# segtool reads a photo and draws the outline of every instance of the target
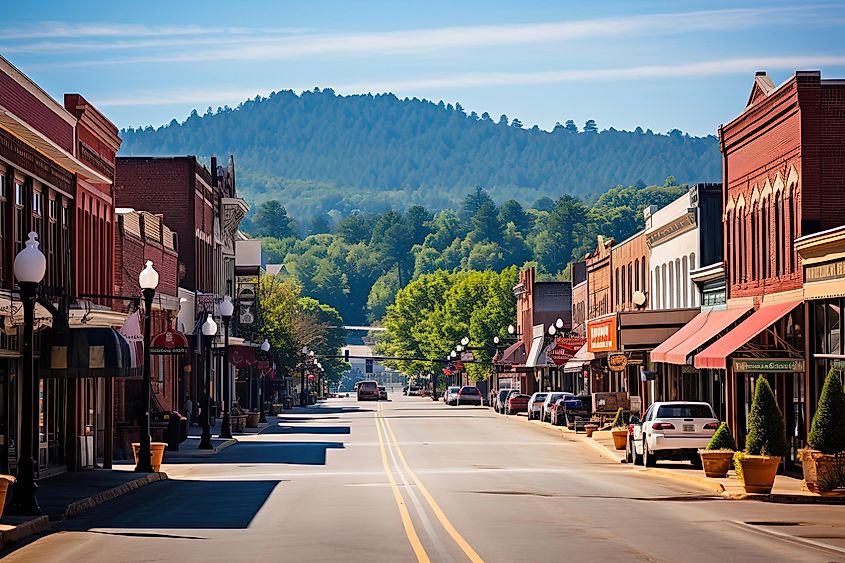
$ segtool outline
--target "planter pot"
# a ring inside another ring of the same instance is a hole
[[[592,436],[594,431],[598,430],[598,425],[592,424],[588,424],[584,426],[586,434],[587,438],[591,438]]]
[[[612,433],[615,450],[625,450],[627,446],[628,431],[625,427],[620,429],[613,429]]]
[[[0,517],[2,517],[4,509],[9,486],[15,482],[15,478],[10,475],[0,475]]]
[[[258,428],[258,424],[260,415],[260,413],[256,412],[249,412],[246,416],[246,428]]]
[[[831,495],[834,490],[845,486],[845,454],[825,454],[817,450],[803,449],[798,452],[802,465],[804,477],[804,484],[807,490],[822,495]],[[834,494],[840,495],[841,491]]]
[[[230,415],[230,423],[232,431],[235,432],[243,433],[246,425],[247,414],[242,414],[240,415]]]
[[[707,450],[702,449],[698,450],[706,476],[712,478],[725,478],[732,464],[733,460],[734,452],[729,450]]]
[[[150,444],[152,456],[151,462],[154,472],[159,472],[162,462],[164,453],[167,443],[161,442],[152,442]],[[135,463],[137,466],[138,460],[138,454],[140,447],[140,443],[134,442],[132,446]]]
[[[770,494],[773,486],[778,467],[781,461],[781,457],[771,456],[744,456],[739,461],[741,468],[744,488],[747,493],[766,494]]]

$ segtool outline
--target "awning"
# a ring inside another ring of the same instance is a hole
[[[581,371],[583,365],[589,363],[596,358],[593,352],[589,352],[587,344],[584,344],[578,351],[573,358],[564,365],[564,372],[572,373]]]
[[[703,327],[708,317],[710,312],[706,311],[700,313],[689,322],[659,345],[650,353],[650,358],[652,362],[666,362],[666,354],[674,348],[692,336]]]
[[[688,356],[696,350],[705,344],[738,320],[751,309],[745,308],[738,308],[718,311],[713,310],[708,312],[706,320],[699,329],[666,353],[664,362],[679,365],[686,365]]]
[[[522,341],[521,340],[514,343],[502,352],[500,361],[496,362],[500,365],[510,365],[521,364],[525,358],[525,353]]]
[[[538,362],[541,352],[542,353],[544,337],[541,336],[533,338],[529,353],[524,366],[531,368],[538,367],[543,367]]]
[[[51,330],[44,335],[44,344],[41,354],[39,375],[43,378],[56,377],[129,377],[141,375],[141,367],[133,364],[133,355],[128,341],[116,329],[101,327],[85,327],[83,328],[71,328],[67,333],[58,334]]]
[[[741,347],[778,320],[798,306],[802,302],[790,302],[762,307],[755,312],[723,337],[695,356],[694,367],[702,369],[726,369],[727,363],[727,357],[735,352]]]

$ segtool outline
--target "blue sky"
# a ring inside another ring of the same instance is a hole
[[[466,110],[520,118],[526,126],[554,127],[555,121],[595,119],[601,128],[633,129],[636,125],[662,132],[676,127],[697,135],[708,134],[743,110],[756,69],[766,69],[778,84],[796,70],[821,69],[825,78],[845,78],[845,3],[678,1],[669,2],[530,0],[513,1],[360,1],[287,0],[99,2],[93,0],[24,2],[3,1],[4,30],[0,36],[0,52],[57,99],[65,92],[80,92],[121,127],[164,123],[185,118],[191,110],[228,105],[275,90],[332,87],[339,93],[385,92],[461,103]]]

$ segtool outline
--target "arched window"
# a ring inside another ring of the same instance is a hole
[[[770,201],[768,197],[761,201],[760,213],[761,259],[761,278],[764,279],[771,277],[771,266],[770,243],[771,234],[770,231]]]
[[[669,308],[669,304],[668,297],[670,293],[669,286],[667,267],[664,263],[661,267],[662,289],[662,308]]]
[[[784,232],[783,225],[783,192],[779,191],[775,196],[775,204],[774,208],[775,218],[775,275],[779,277],[783,275],[784,257],[784,243],[783,236]]]
[[[633,286],[634,282],[633,277],[633,264],[629,262],[628,267],[628,280],[627,289],[628,301],[632,301],[633,295]]]
[[[690,279],[689,283],[691,299],[690,300],[690,306],[694,307],[698,306],[698,291],[696,286],[694,282]],[[689,261],[689,266],[690,272],[696,269],[696,256],[694,252],[690,254]]]
[[[615,287],[616,285],[615,293],[617,308],[618,308],[620,301],[621,303],[620,282],[620,272],[618,266],[615,271]]]
[[[668,267],[668,291],[669,297],[668,302],[669,308],[675,308],[675,272],[674,263],[669,262]]]
[[[634,271],[635,275],[635,280],[634,289],[638,291],[641,289],[640,284],[640,262],[638,257],[635,261]]]
[[[661,295],[660,275],[660,271],[659,266],[655,266],[654,271],[652,278],[652,287],[651,291],[652,301],[652,308],[657,309],[662,308]]]
[[[798,224],[799,219],[797,215],[797,195],[795,189],[796,188],[795,184],[791,184],[789,190],[789,253],[790,267],[789,271],[793,272],[797,271],[797,256],[794,247],[794,242],[798,235]]]
[[[682,286],[684,283],[681,276],[681,263],[680,258],[675,258],[675,282],[676,280],[675,289],[676,293],[675,298],[675,307],[681,307]]]
[[[644,292],[647,287],[646,279],[647,281],[647,263],[644,254],[641,258],[641,270],[642,278],[640,286]]]
[[[757,209],[752,209],[750,214],[751,230],[751,237],[750,241],[751,257],[750,280],[756,280],[758,273],[758,256],[755,251],[758,247],[758,218]]]
[[[681,277],[683,288],[682,294],[683,302],[683,307],[689,307],[689,294],[688,296],[689,282],[688,257],[684,256],[682,259],[682,277]]]
[[[732,211],[728,211],[725,216],[724,225],[725,234],[724,243],[725,246],[724,251],[725,261],[731,271],[729,283],[733,281],[734,271],[734,266],[732,260],[734,255],[733,252],[734,243],[733,238],[733,234]]]
[[[626,302],[626,267],[623,265],[621,269],[621,284],[620,288],[621,292],[621,299],[618,304],[618,309],[624,308]]]

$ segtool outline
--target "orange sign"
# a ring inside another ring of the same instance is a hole
[[[593,321],[588,321],[587,327],[588,337],[588,351],[593,352],[607,352],[617,350],[617,337],[616,316],[614,315],[604,319]]]

